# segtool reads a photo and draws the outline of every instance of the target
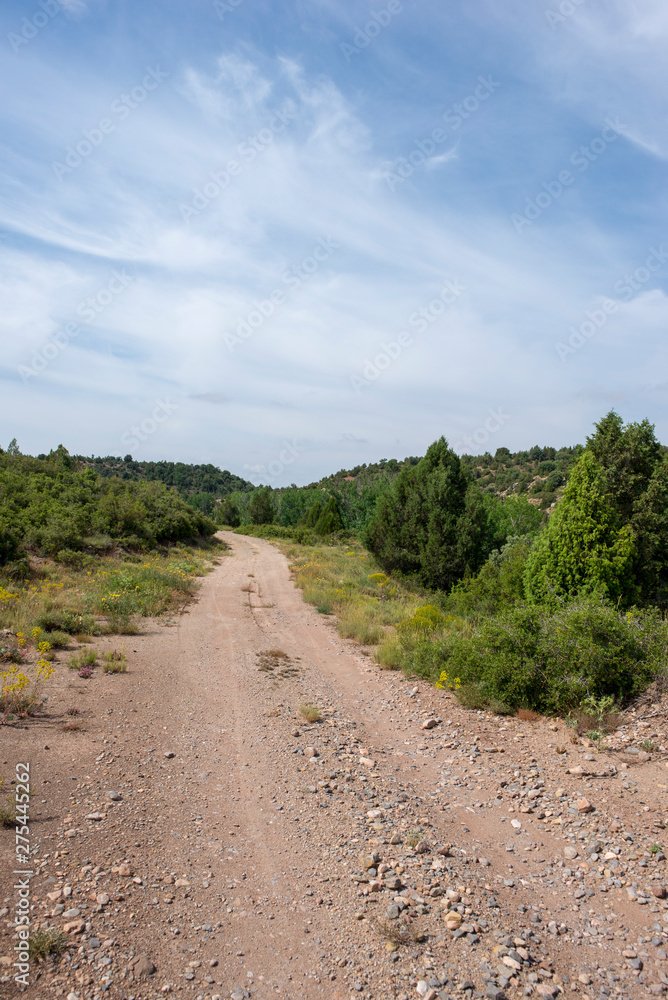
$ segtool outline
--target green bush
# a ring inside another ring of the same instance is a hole
[[[22,547],[36,550],[47,556],[61,555],[66,564],[78,567],[77,555],[84,547],[99,553],[120,542],[142,549],[213,534],[216,529],[212,521],[201,512],[194,509],[162,483],[129,481],[112,478],[103,479],[90,468],[81,469],[62,447],[39,460],[13,451],[0,452],[0,565],[20,558]]]
[[[294,537],[295,529],[274,524],[249,525],[247,524],[234,529],[234,533],[265,539],[279,538],[284,539],[291,539]]]
[[[494,550],[477,575],[461,581],[453,587],[443,603],[446,610],[458,615],[470,616],[475,619],[496,614],[502,610],[525,602],[524,575],[526,561],[533,544],[533,539],[529,534],[519,537],[511,537],[500,550]]]
[[[247,507],[247,514],[252,525],[264,525],[273,523],[275,516],[274,506],[272,500],[272,492],[270,487],[265,487],[257,490],[253,493]]]
[[[72,638],[71,635],[63,631],[55,630],[49,632],[49,637],[48,641],[53,649],[67,649],[69,646]]]
[[[94,616],[90,614],[79,614],[68,609],[55,608],[43,611],[36,619],[36,624],[44,631],[48,633],[57,632],[72,635],[83,634],[93,634],[99,632]]]
[[[638,694],[663,670],[668,644],[668,627],[656,611],[634,609],[622,614],[603,599],[591,596],[581,598],[556,610],[535,607],[519,607],[485,620],[469,634],[450,632],[438,640],[421,642],[411,654],[411,669],[422,676],[437,680],[442,670],[461,679],[463,687],[488,703],[534,710],[545,713],[565,713],[589,699],[610,696],[620,705]]]

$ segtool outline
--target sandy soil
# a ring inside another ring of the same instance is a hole
[[[554,720],[527,722],[463,710],[449,694],[377,669],[364,650],[340,639],[332,621],[303,603],[283,555],[269,543],[227,533],[232,552],[204,580],[198,601],[181,617],[148,624],[144,635],[99,643],[99,648],[126,647],[129,673],[74,680],[62,662],[45,714],[17,728],[0,728],[0,774],[11,780],[18,761],[31,763],[32,928],[65,927],[70,946],[60,959],[33,963],[26,997],[152,998],[172,993],[201,998],[351,998],[578,996],[660,996],[668,985],[664,837],[667,816],[666,717],[663,703],[646,699],[601,753]],[[20,994],[13,980],[14,830],[0,828],[0,996]],[[299,714],[303,703],[317,704],[323,718],[310,725]],[[64,732],[70,706],[79,706],[81,728]]]

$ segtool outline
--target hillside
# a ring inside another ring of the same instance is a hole
[[[215,527],[208,517],[195,510],[161,482],[132,482],[113,477],[103,478],[90,468],[83,468],[62,446],[41,459],[22,455],[13,441],[7,452],[0,451],[0,564],[15,564],[15,573],[22,576],[26,551],[54,557],[63,562],[75,560],[81,551],[104,552],[119,544],[129,549],[149,550],[159,544],[190,540],[214,533]]]
[[[135,461],[130,454],[123,458],[115,457],[78,456],[76,460],[83,466],[91,468],[103,478],[116,477],[125,480],[142,482],[157,481],[174,488],[191,506],[209,515],[214,513],[216,505],[215,501],[236,491],[246,491],[254,489],[253,483],[210,464],[201,465],[167,461]]]
[[[493,457],[489,452],[479,456],[461,455],[461,461],[472,474],[483,492],[500,496],[525,494],[543,509],[551,508],[563,490],[571,468],[583,450],[583,445],[558,448],[534,445],[531,449],[513,453],[506,447],[498,448]],[[341,489],[347,484],[353,484],[358,489],[377,488],[394,480],[404,468],[417,465],[419,457],[409,456],[402,460],[382,458],[379,462],[359,465],[347,470],[343,469],[315,483],[308,488],[330,488]]]

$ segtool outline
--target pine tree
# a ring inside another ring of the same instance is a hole
[[[376,512],[365,531],[365,543],[386,571],[398,571],[416,576],[424,586],[434,589],[448,589],[466,574],[477,572],[488,552],[488,515],[479,490],[470,480],[454,451],[450,449],[445,439],[441,438],[430,446],[425,457],[415,466],[404,467],[392,486],[379,500]]]
[[[274,510],[271,497],[271,489],[267,487],[254,492],[249,503],[247,512],[251,523],[255,525],[269,524],[274,522]]]
[[[616,601],[621,597],[629,604],[635,595],[632,573],[635,550],[632,530],[620,517],[611,498],[605,491],[606,473],[588,450],[581,457],[574,468],[562,499],[529,554],[525,574],[525,588],[529,600],[536,603],[588,593],[600,593]]]

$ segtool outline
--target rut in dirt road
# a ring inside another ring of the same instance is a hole
[[[567,743],[562,725],[544,721],[531,725],[462,710],[450,695],[381,671],[300,598],[283,557],[270,543],[225,533],[232,551],[203,583],[199,600],[173,629],[159,626],[132,641],[131,673],[119,684],[102,678],[89,739],[51,759],[40,828],[41,867],[32,885],[39,920],[65,928],[72,945],[56,970],[44,971],[31,987],[33,997],[153,997],[173,993],[205,998],[349,998],[557,996],[563,992],[584,997],[659,995],[666,987],[662,851],[649,850],[663,816],[645,788],[658,787],[659,767],[650,762],[632,773],[621,761]],[[319,706],[322,721],[307,725],[298,712],[305,702]],[[625,793],[634,806],[619,822]]]

